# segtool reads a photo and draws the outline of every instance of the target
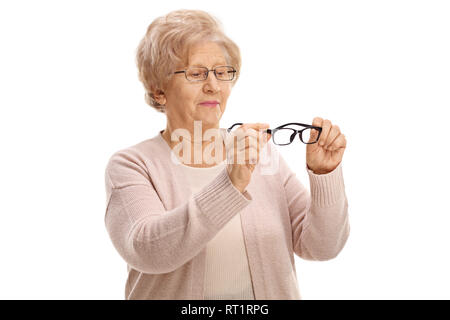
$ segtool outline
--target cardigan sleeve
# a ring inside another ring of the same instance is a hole
[[[307,190],[287,164],[279,153],[280,174],[286,196],[291,224],[294,253],[306,260],[329,260],[335,258],[343,248],[348,238],[350,230],[348,215],[348,205],[342,171],[342,162],[330,173],[321,175],[315,174],[305,166],[309,176],[311,193]]]
[[[105,223],[106,228],[114,246],[124,260],[132,267],[140,272],[154,274],[167,273],[175,270],[196,256],[230,219],[250,203],[252,199],[248,191],[242,193],[234,187],[229,178],[226,168],[217,175],[211,182],[180,205],[167,211],[154,186],[160,183],[167,192],[172,192],[163,181],[153,181],[149,174],[144,162],[140,157],[132,152],[122,150],[111,156],[105,171],[106,201]]]

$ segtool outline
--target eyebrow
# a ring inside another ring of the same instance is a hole
[[[217,63],[213,64],[213,69],[216,66],[222,66],[227,65],[226,61],[225,63],[219,62],[220,63],[216,62]],[[190,65],[187,67],[205,67],[205,65],[197,63],[195,64]]]

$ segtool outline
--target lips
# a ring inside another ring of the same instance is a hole
[[[214,107],[218,105],[220,103],[217,101],[203,101],[205,102],[201,102],[200,105],[207,107]]]

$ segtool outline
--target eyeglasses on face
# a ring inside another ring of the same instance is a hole
[[[231,66],[218,66],[210,70],[205,67],[190,67],[184,70],[179,71],[175,71],[173,74],[184,73],[187,80],[193,82],[201,81],[205,81],[208,77],[210,71],[214,71],[213,72],[217,80],[224,81],[230,81],[234,80],[237,71]]]
[[[265,132],[272,135],[272,140],[274,144],[279,145],[287,145],[291,144],[294,140],[296,135],[298,134],[300,141],[305,144],[314,144],[319,140],[322,129],[321,127],[314,126],[301,123],[288,123],[277,127],[273,129],[265,129]],[[227,129],[229,133],[233,131],[233,128],[244,124],[242,123],[236,123]],[[312,133],[316,135],[316,138],[312,141],[310,141]],[[303,127],[303,129],[290,128],[298,126]]]

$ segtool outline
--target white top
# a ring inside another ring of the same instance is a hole
[[[204,295],[205,300],[222,300],[226,299],[255,300],[254,296],[247,256],[242,229],[240,212],[229,221],[207,245],[206,250],[206,257]],[[219,174],[226,167],[226,160],[221,163],[210,168],[204,168],[190,167],[184,164],[180,164],[186,175],[192,194],[196,193]]]

